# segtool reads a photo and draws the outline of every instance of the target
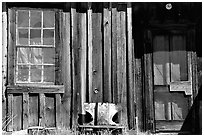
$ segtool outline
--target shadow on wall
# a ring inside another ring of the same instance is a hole
[[[183,124],[180,131],[182,132],[180,133],[178,134],[181,134],[187,132],[185,131],[191,132],[192,135],[201,135],[202,133],[202,85],[199,89],[198,94],[196,97],[192,106]],[[193,120],[193,114],[195,114],[195,120]],[[195,127],[192,126],[195,125]],[[193,129],[195,130],[192,130]]]

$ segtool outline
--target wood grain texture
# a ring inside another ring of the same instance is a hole
[[[15,13],[13,9],[8,9],[8,69],[9,67],[8,72],[8,85],[13,85],[14,83],[14,59],[15,61],[14,56],[15,56],[14,53],[14,45],[16,44],[15,39],[16,41],[15,36],[16,36],[15,29]]]
[[[27,129],[29,126],[29,94],[28,93],[24,93],[23,96],[23,120],[22,118],[23,122],[23,129]]]
[[[56,114],[54,114],[56,121],[53,122],[55,122],[55,126],[58,128],[62,128],[62,124],[63,120],[61,114],[62,116],[61,105],[61,95],[59,94],[55,94],[55,102],[54,106],[55,112],[54,113]]]
[[[112,18],[111,17],[112,21],[112,30],[111,28],[112,32],[112,48],[111,46],[112,50],[111,48],[112,54],[111,54],[112,56],[111,57],[112,61],[111,59],[112,65],[112,99],[113,103],[118,103],[117,96],[117,10],[114,6],[114,8],[112,8],[112,14],[111,12]]]
[[[9,120],[5,123],[7,123],[7,131],[13,131],[13,122],[14,122],[13,118],[15,118],[13,112],[13,100],[14,102],[13,98],[13,94],[8,94],[7,97],[8,101],[7,108],[7,118],[8,116],[10,120]]]
[[[112,63],[111,58],[111,27],[111,13],[110,9],[106,8],[104,8],[103,11],[103,17],[104,37],[104,74],[103,72],[104,78],[104,84],[103,101],[106,102],[112,102],[112,97],[111,84],[111,76],[112,78],[111,67]]]
[[[73,126],[76,126],[77,122],[78,109],[79,101],[79,91],[81,82],[79,77],[80,75],[79,68],[80,64],[79,55],[79,46],[80,46],[78,42],[78,27],[78,13],[77,13],[75,8],[72,7],[71,10],[71,29],[72,35],[71,33],[71,38],[72,44],[71,42],[72,52],[72,76],[73,84],[72,107],[72,122]]]
[[[135,117],[134,110],[134,85],[133,81],[134,83],[133,74],[134,76],[133,69],[133,51],[132,34],[132,7],[130,6],[128,6],[127,11],[127,30],[128,36],[126,37],[128,37],[127,41],[128,45],[128,96],[129,100],[128,104],[129,108],[128,113],[132,115],[133,116],[129,117],[129,121],[128,121],[130,128],[133,128],[134,126],[134,120],[135,122],[134,117]]]
[[[83,105],[86,101],[86,92],[87,86],[86,88],[87,82],[87,37],[86,33],[87,35],[86,21],[87,23],[86,19],[86,15],[88,14],[84,13],[80,13],[79,20],[79,32],[81,48],[81,56],[80,61],[81,59],[80,70],[81,74],[80,75],[81,82],[80,97],[81,98],[80,107],[81,108],[80,111],[81,114],[85,114],[85,113],[83,106],[85,105]]]
[[[32,126],[38,126],[39,120],[39,112],[40,114],[39,108],[40,104],[39,106],[40,101],[39,103],[40,99],[39,101],[39,94],[29,94],[29,117],[28,115],[29,119],[29,127]]]
[[[102,13],[98,12],[93,12],[92,15],[92,50],[92,74],[93,72],[92,79],[92,93],[93,91],[91,98],[91,102],[102,102],[103,98],[103,86],[102,81],[103,83],[102,74],[102,48],[103,50],[102,43]]]
[[[71,21],[71,17],[70,12],[67,12],[63,13],[63,43],[64,55],[66,55],[62,57],[64,57],[64,62],[63,60],[64,66],[64,70],[63,74],[67,76],[64,76],[64,81],[65,91],[62,97],[61,102],[62,100],[61,107],[62,111],[61,116],[63,120],[62,122],[62,126],[70,128],[71,110],[71,106],[72,88],[72,81],[71,64],[71,41],[70,43],[71,35],[70,33],[71,29],[71,24],[70,26]]]
[[[30,86],[7,86],[7,92],[10,93],[64,93],[64,88],[63,84],[62,86],[56,86],[52,85],[54,86],[32,86],[34,87]]]
[[[46,122],[45,124],[46,120],[45,122],[45,115],[46,117],[45,112],[45,94],[41,93],[39,95],[39,102],[40,100],[39,105],[40,109],[39,112],[40,116],[39,114],[39,126],[45,126]]]
[[[117,103],[121,103],[121,99],[122,87],[121,88],[122,82],[122,69],[123,71],[122,64],[122,50],[121,46],[122,48],[121,43],[121,17],[120,12],[117,12],[117,60],[116,58],[117,62],[117,93],[116,95]]]
[[[23,116],[22,117],[23,113],[23,107],[22,109],[23,103],[22,105],[23,101],[22,94],[21,95],[17,94],[18,95],[13,95],[13,106],[12,108],[13,114],[15,117],[13,120],[13,131],[18,131],[22,129],[23,127],[22,123],[23,119],[22,120]]]
[[[55,127],[56,119],[55,119],[56,117],[55,104],[56,106],[55,101],[55,95],[53,94],[45,94],[45,107],[44,105],[45,109],[44,108],[45,115],[44,113],[45,118],[44,116],[45,122],[45,127]]]
[[[127,102],[131,99],[129,94],[128,96],[128,92],[127,75],[127,67],[128,63],[127,60],[127,56],[129,53],[127,54],[128,50],[127,43],[126,25],[129,25],[125,23],[127,22],[127,20],[126,16],[126,12],[125,11],[121,11],[120,14],[121,18],[120,22],[121,36],[121,40],[120,44],[121,48],[121,62],[120,62],[122,66],[121,71],[121,80],[120,78],[121,84],[121,93],[120,91],[121,97],[121,103],[126,107],[123,107],[122,113],[122,117],[121,122],[126,128],[128,125],[128,121],[127,121],[129,118],[130,117],[135,115],[133,113],[129,114],[127,112],[129,107]],[[127,97],[129,98],[127,101]],[[133,90],[133,86],[132,89],[130,90]]]
[[[145,106],[146,110],[145,111],[145,126],[146,130],[154,132],[155,127],[154,122],[154,117],[153,100],[153,76],[152,71],[153,73],[152,62],[152,45],[150,43],[151,40],[152,42],[151,33],[152,32],[148,31],[146,33],[146,38],[147,36],[148,43],[145,44],[144,51],[144,78],[145,86],[144,84]]]
[[[55,52],[56,50],[55,58],[56,56],[55,61],[55,84],[58,85],[62,85],[63,83],[63,79],[64,75],[62,74],[63,68],[63,64],[62,62],[64,53],[63,55],[63,45],[62,41],[63,43],[62,32],[62,23],[63,25],[62,18],[63,20],[62,16],[62,12],[60,11],[59,11],[55,13],[56,17],[55,15],[55,25],[56,23],[55,28],[56,26],[55,31],[56,31],[55,35],[56,45]]]
[[[87,14],[88,18],[88,33],[87,31],[88,35],[88,82],[89,82],[88,86],[89,90],[88,95],[89,93],[88,98],[88,100],[86,101],[90,102],[92,97],[93,92],[92,88],[93,89],[92,85],[93,73],[93,68],[92,63],[93,57],[92,52],[93,52],[92,37],[93,36],[92,33],[92,9],[88,9],[87,13],[88,15]]]
[[[8,27],[7,22],[8,24],[7,17],[7,12],[2,12],[2,119],[5,119],[6,117],[6,93],[7,77],[7,60],[8,62],[7,58],[8,54],[7,49],[8,46],[7,45],[8,41],[7,43],[7,28],[8,30],[7,25]]]

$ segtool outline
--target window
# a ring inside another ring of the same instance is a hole
[[[55,83],[55,79],[56,61],[56,26],[55,11],[51,10],[29,9],[30,10],[21,9],[17,9],[15,15],[16,15],[15,24],[16,37],[15,46],[15,84],[28,83],[47,84],[51,84],[51,85]]]

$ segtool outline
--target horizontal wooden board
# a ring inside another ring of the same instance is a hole
[[[24,92],[29,93],[64,93],[64,86],[62,85],[53,85],[51,86],[7,86],[7,93],[11,94],[12,93],[26,93]]]

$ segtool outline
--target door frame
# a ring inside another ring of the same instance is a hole
[[[153,85],[154,87],[153,81],[154,77],[153,76],[153,57],[152,32],[156,32],[173,31],[171,30],[180,31],[185,31],[187,38],[187,43],[188,53],[187,51],[188,56],[190,56],[191,61],[190,66],[191,64],[192,78],[192,87],[191,104],[190,104],[192,107],[193,101],[198,93],[197,72],[197,57],[195,47],[195,24],[189,24],[191,25],[185,24],[170,24],[164,25],[156,24],[152,25],[151,25],[144,30],[144,47],[143,49],[144,55],[142,59],[143,65],[143,74],[142,72],[143,80],[143,113],[144,117],[143,121],[144,123],[144,130],[148,132],[155,133],[156,131],[155,117],[154,106],[154,94]],[[195,123],[195,112],[192,118],[192,122],[193,126],[192,131],[194,131]]]

